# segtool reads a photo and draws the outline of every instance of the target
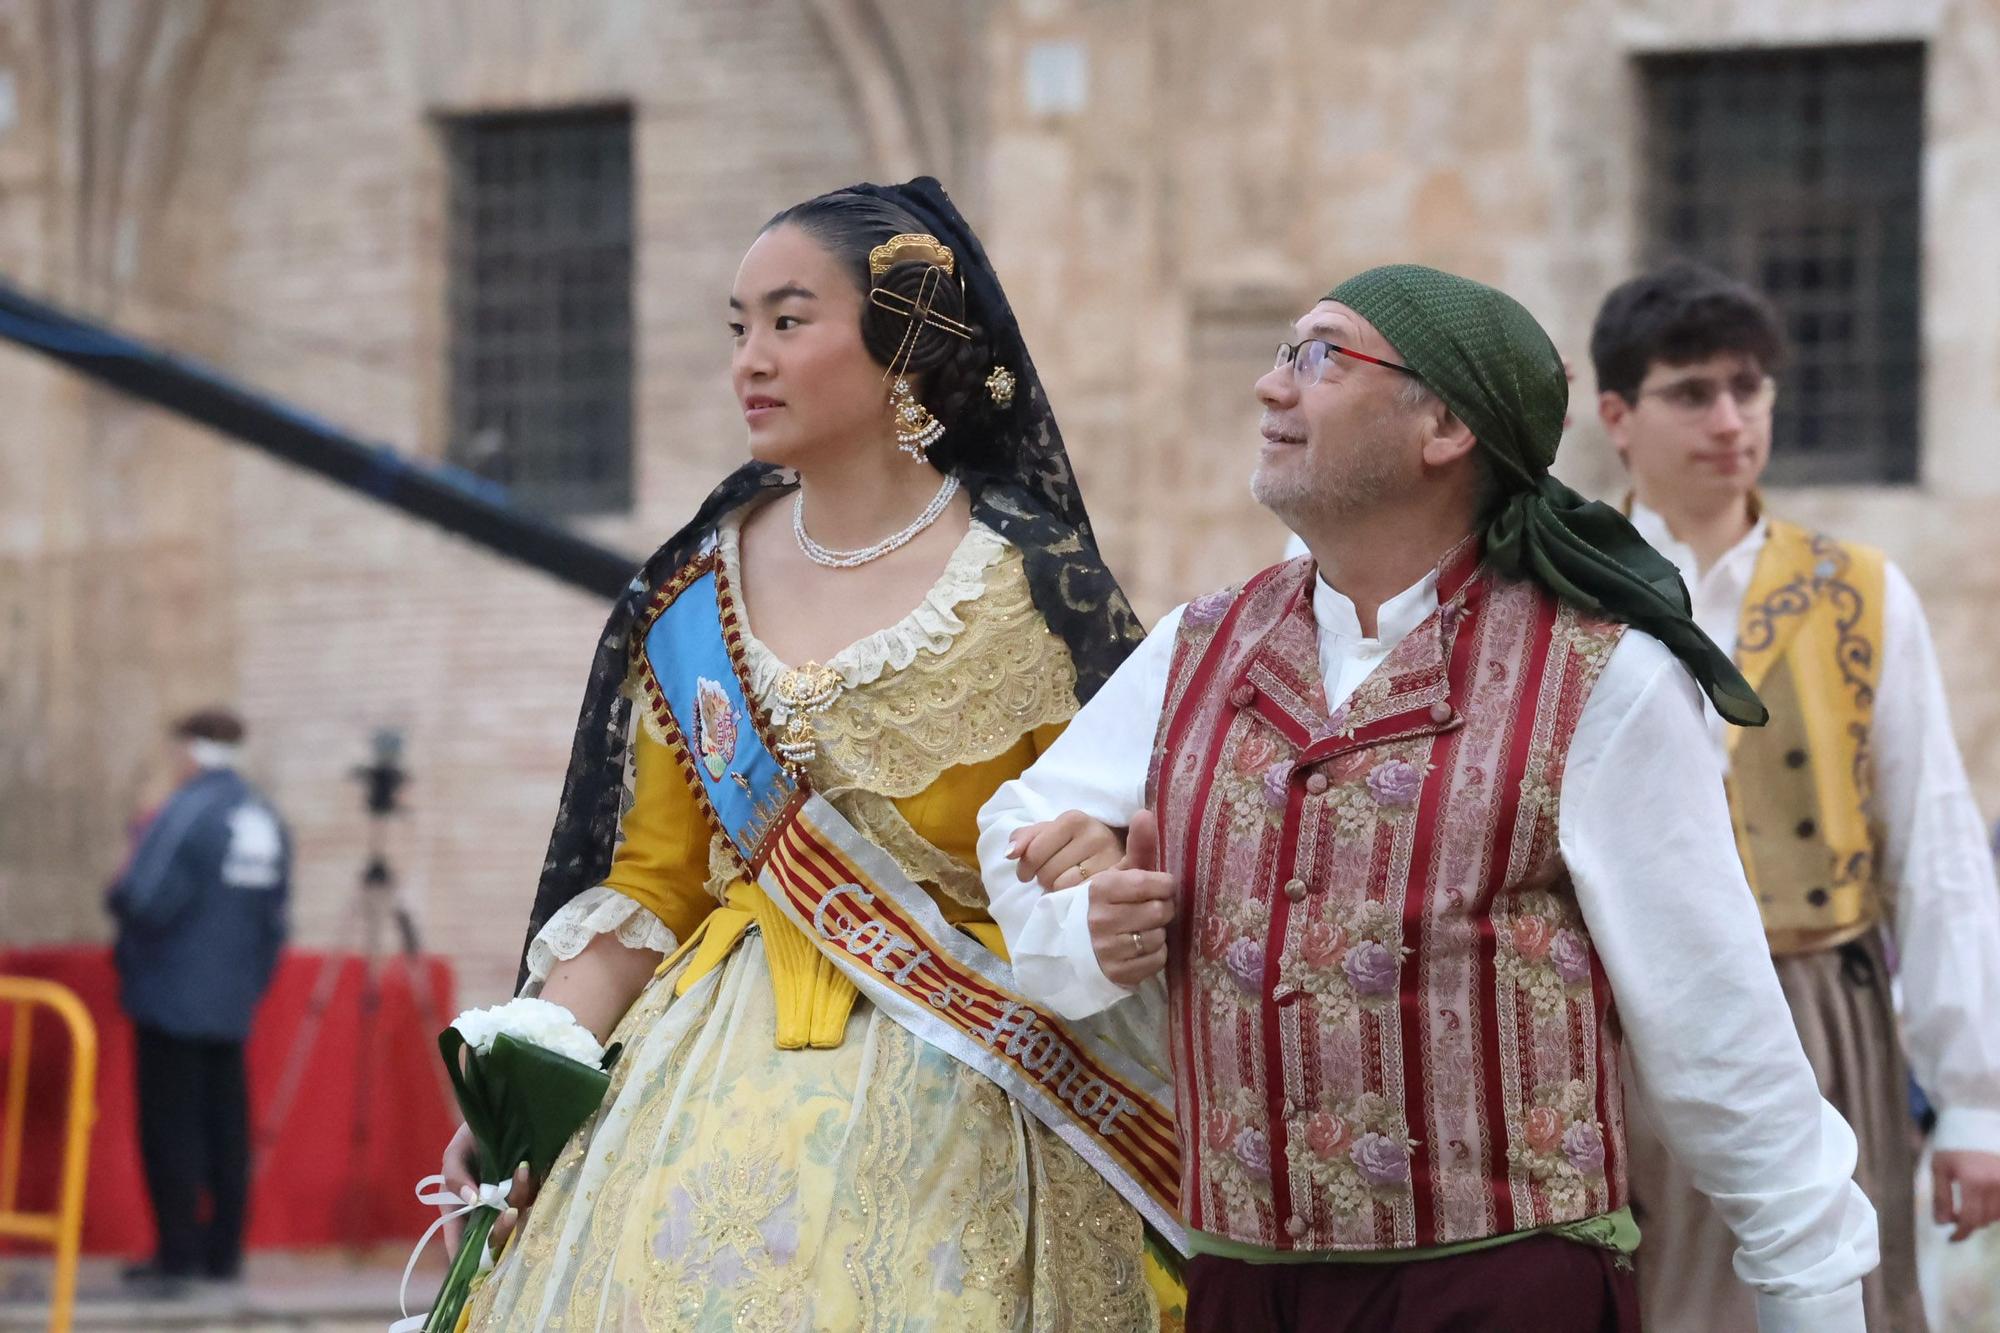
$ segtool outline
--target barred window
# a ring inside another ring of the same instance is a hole
[[[1782,315],[1792,350],[1791,368],[1781,377],[1769,479],[1779,484],[1906,483],[1917,477],[1919,378],[1919,216],[1924,57],[1921,44],[1896,44],[1658,55],[1640,60],[1645,103],[1647,249],[1650,262],[1681,254],[1710,263],[1766,291]]]
[[[572,514],[624,510],[632,497],[632,327],[633,229],[631,118],[627,108],[465,116],[444,123],[450,170],[448,292],[451,336],[450,459],[510,487],[521,502],[546,512]]]

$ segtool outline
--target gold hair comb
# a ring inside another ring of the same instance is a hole
[[[955,274],[955,261],[952,251],[933,236],[926,234],[900,234],[871,250],[869,260],[870,276],[878,279],[898,262],[921,261],[941,268],[948,274]]]

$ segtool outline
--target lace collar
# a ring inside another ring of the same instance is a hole
[[[985,592],[987,573],[1008,547],[1005,538],[975,518],[923,600],[899,621],[848,645],[823,664],[840,673],[846,687],[853,688],[873,682],[885,674],[908,667],[921,651],[942,655],[965,627],[955,609]],[[746,611],[742,613],[743,649],[752,692],[762,703],[769,703],[776,679],[789,668],[756,635]],[[718,524],[717,543],[719,555],[731,583],[740,585],[739,533],[746,510],[737,510]]]

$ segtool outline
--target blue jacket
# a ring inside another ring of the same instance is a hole
[[[256,1005],[267,987],[285,936],[290,867],[290,838],[279,818],[256,790],[231,769],[210,769],[189,780],[170,797],[144,833],[128,867],[111,890],[108,901],[119,925],[115,952],[124,1008],[135,1023],[186,1038],[241,1041],[247,1037]]]

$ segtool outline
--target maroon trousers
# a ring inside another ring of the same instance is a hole
[[[1208,1255],[1194,1256],[1187,1269],[1188,1333],[1633,1333],[1639,1329],[1637,1282],[1629,1260],[1605,1250],[1552,1236],[1539,1236],[1463,1255],[1405,1263],[1254,1264]]]

